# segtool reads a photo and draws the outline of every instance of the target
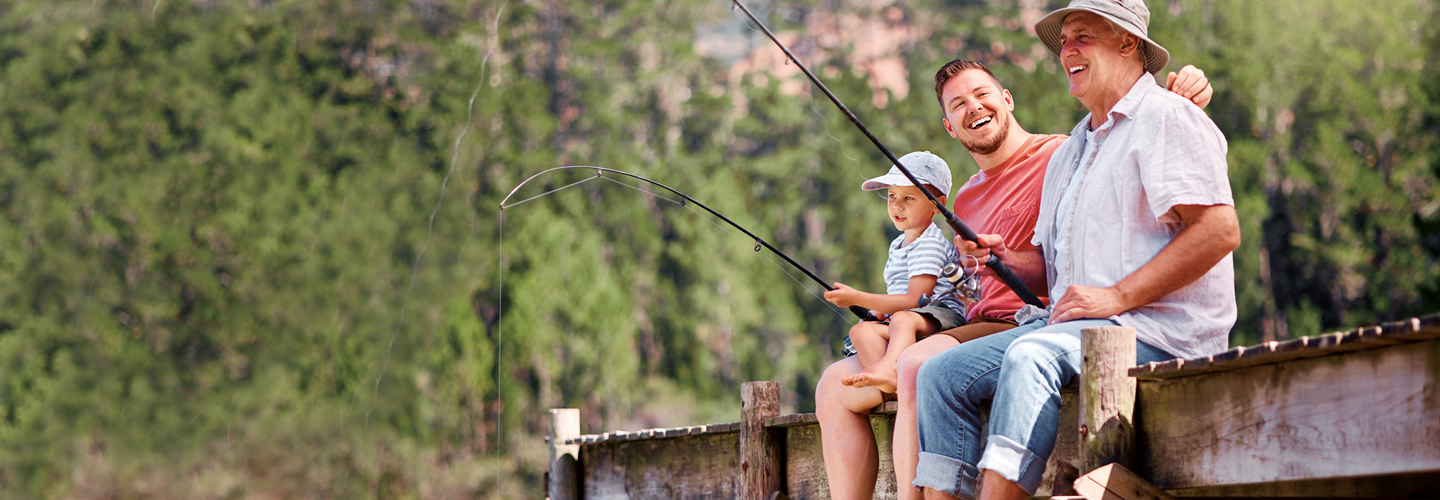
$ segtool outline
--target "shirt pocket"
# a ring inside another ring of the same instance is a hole
[[[1033,232],[1038,214],[1038,199],[1034,197],[1029,197],[1000,209],[996,217],[993,227],[989,228],[991,232],[1008,237],[1012,235],[1021,236]],[[1014,246],[1014,242],[1007,241],[1007,246]]]

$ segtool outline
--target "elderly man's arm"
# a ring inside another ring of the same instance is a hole
[[[1198,206],[1194,205],[1179,205],[1171,209],[1184,227],[1170,243],[1150,261],[1113,286],[1102,288],[1072,285],[1056,303],[1051,316],[1052,323],[1088,318],[1106,318],[1155,301],[1197,280],[1240,245],[1241,235],[1234,207],[1227,205]]]

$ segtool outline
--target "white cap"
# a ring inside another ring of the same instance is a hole
[[[948,197],[951,185],[951,173],[946,162],[939,157],[927,151],[918,151],[907,154],[900,158],[900,163],[919,181],[934,187],[944,196]],[[862,185],[862,189],[869,191],[883,189],[893,186],[910,186],[914,185],[900,170],[898,166],[892,166],[887,174],[865,181]]]

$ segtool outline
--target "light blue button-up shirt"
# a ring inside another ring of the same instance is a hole
[[[1043,249],[1052,302],[1058,300],[1071,284],[1098,287],[1112,286],[1153,259],[1183,227],[1170,209],[1179,205],[1234,205],[1228,178],[1226,139],[1210,119],[1189,101],[1158,86],[1152,76],[1145,73],[1111,110],[1107,120],[1094,131],[1094,147],[1086,149],[1086,132],[1092,117],[1088,114],[1054,153],[1047,167],[1034,243]],[[1136,327],[1138,339],[1180,357],[1189,358],[1221,352],[1227,348],[1229,332],[1237,317],[1232,256],[1228,254],[1198,280],[1158,300],[1111,318],[1120,324]],[[1068,211],[1064,226],[1056,224],[1059,209]],[[1071,183],[1076,183],[1070,200],[1060,203]]]

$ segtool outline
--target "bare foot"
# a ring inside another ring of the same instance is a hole
[[[842,384],[855,387],[875,387],[885,393],[895,393],[897,386],[897,374],[894,366],[881,363],[872,366],[855,375],[842,379]]]

